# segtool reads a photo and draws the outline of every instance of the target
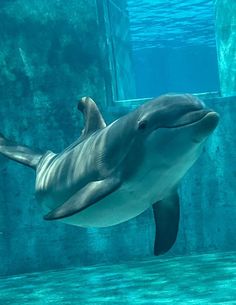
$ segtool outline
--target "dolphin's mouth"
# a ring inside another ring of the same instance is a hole
[[[188,126],[194,125],[201,122],[202,121],[207,120],[208,124],[210,125],[212,124],[213,129],[215,128],[219,120],[219,114],[214,111],[210,109],[202,109],[202,110],[191,112],[184,115],[179,119],[169,126],[163,126],[163,128],[180,128]]]

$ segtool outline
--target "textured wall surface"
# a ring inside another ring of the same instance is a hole
[[[63,267],[73,265],[84,265],[108,262],[113,262],[151,255],[153,246],[154,232],[154,226],[152,214],[150,210],[130,221],[113,227],[100,229],[87,229],[65,225],[61,223],[43,221],[41,212],[34,198],[34,173],[29,169],[2,158],[0,164],[0,184],[1,188],[0,197],[1,212],[0,217],[0,257],[1,261],[0,270],[1,274],[15,273]],[[207,100],[208,105],[218,111],[221,116],[220,124],[212,137],[208,141],[205,152],[184,179],[180,190],[181,198],[181,215],[180,230],[177,241],[170,253],[176,255],[196,252],[236,250],[236,210],[235,206],[236,188],[236,132],[235,128],[236,98],[231,98]],[[52,126],[52,130],[46,130],[47,142],[50,136],[54,142],[58,137],[56,128]],[[33,137],[34,130],[30,128],[23,133],[22,138]],[[127,102],[120,113],[125,113],[131,108]],[[64,128],[65,133],[59,141],[65,140],[67,132],[72,132]],[[37,133],[35,141],[41,140]],[[57,116],[56,110],[53,115]]]
[[[129,45],[129,35],[128,20],[125,8],[126,1],[122,1],[123,5],[120,9],[111,1],[84,0],[80,1],[73,0],[65,6],[64,1],[60,0],[45,1],[29,0],[24,1],[15,0],[0,2],[0,16],[1,20],[0,37],[0,100],[9,100],[15,103],[27,103],[26,98],[31,103],[31,107],[36,108],[43,107],[46,113],[51,110],[50,105],[62,107],[65,103],[69,103],[78,96],[89,95],[96,99],[102,105],[111,104],[114,99],[133,98],[135,94],[134,81],[132,77],[131,57]],[[119,70],[123,65],[127,66],[123,70],[123,79]],[[127,79],[131,79],[130,86],[127,86]]]
[[[218,52],[219,72],[220,78],[221,92],[223,96],[228,96],[236,94],[236,18],[235,20],[236,12],[236,0],[215,0],[216,22],[216,32]]]
[[[1,100],[6,99],[23,104],[27,98],[31,100],[34,107],[40,107],[52,99],[58,103],[74,98],[78,95],[85,94],[91,95],[102,101],[106,98],[104,89],[105,85],[104,76],[109,72],[104,64],[107,54],[103,53],[104,39],[103,33],[99,26],[96,13],[96,0],[84,1],[70,1],[70,5],[63,5],[63,1],[35,1],[14,1],[0,2],[0,19],[1,17],[0,42],[1,49],[0,56],[0,92]]]

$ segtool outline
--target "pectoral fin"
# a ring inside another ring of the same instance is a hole
[[[63,218],[68,217],[80,212],[85,209],[102,199],[111,193],[118,189],[121,184],[120,179],[112,177],[113,178],[108,178],[103,180],[90,182],[84,187],[78,191],[63,204],[57,208],[53,210],[43,217],[46,220],[54,220]]]
[[[179,197],[177,191],[174,191],[172,194],[163,200],[158,202],[153,205],[153,209],[156,227],[156,232],[154,250],[154,254],[157,255],[163,254],[171,248],[175,242],[177,236],[179,223],[179,213],[180,215],[179,206]]]

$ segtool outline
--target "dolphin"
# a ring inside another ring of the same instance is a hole
[[[32,168],[36,171],[36,198],[44,211],[44,220],[60,220],[65,223],[83,227],[107,227],[121,223],[133,218],[152,207],[156,226],[156,232],[154,248],[154,255],[166,253],[176,241],[180,216],[178,189],[181,179],[198,158],[202,152],[205,141],[217,126],[220,116],[214,111],[207,108],[203,102],[196,97],[188,94],[166,94],[145,103],[133,111],[116,120],[107,126],[95,102],[90,97],[84,97],[79,101],[78,106],[84,117],[84,128],[79,139],[59,154],[49,151],[43,152],[19,145],[0,135],[0,153],[7,157]]]

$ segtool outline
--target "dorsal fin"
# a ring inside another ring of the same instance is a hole
[[[106,127],[106,124],[95,102],[89,97],[84,97],[79,101],[78,106],[78,108],[82,113],[84,117],[84,129],[82,130],[82,134],[80,138],[81,139],[83,139],[91,134],[97,130]]]

